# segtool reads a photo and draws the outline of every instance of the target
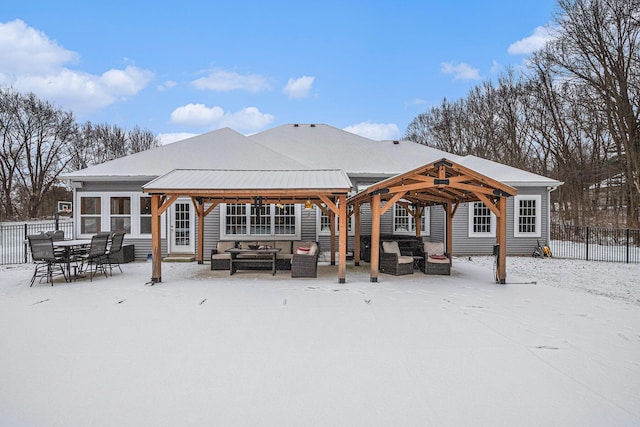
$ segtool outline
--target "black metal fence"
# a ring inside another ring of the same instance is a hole
[[[551,224],[551,241],[549,245],[554,257],[570,258],[575,259],[631,263],[640,263],[640,229],[603,228],[597,227],[575,226]]]
[[[59,229],[64,231],[65,238],[73,238],[73,220],[59,220],[56,227],[56,221],[51,221],[43,221],[23,223],[0,224],[0,264],[15,264],[31,262],[31,256],[26,239],[27,235],[37,234],[51,230]]]

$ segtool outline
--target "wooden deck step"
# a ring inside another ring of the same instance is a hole
[[[164,259],[163,257],[163,262],[193,262],[197,259],[196,258],[194,254],[168,254]]]

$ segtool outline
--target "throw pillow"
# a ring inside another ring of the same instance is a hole
[[[296,252],[297,254],[304,255],[308,255],[310,250],[310,247],[299,247]]]

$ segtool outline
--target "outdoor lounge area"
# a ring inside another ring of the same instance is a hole
[[[291,277],[308,277],[312,278],[317,276],[317,267],[320,250],[318,242],[279,240],[275,241],[218,241],[217,248],[211,250],[211,270],[223,270],[230,271],[230,274],[234,274],[238,268],[251,270],[270,269],[275,276],[275,271],[291,271]]]

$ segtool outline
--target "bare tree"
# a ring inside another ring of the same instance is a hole
[[[69,165],[70,170],[80,170],[92,165],[98,164],[151,148],[159,145],[157,138],[149,131],[136,126],[131,131],[127,131],[115,125],[103,124],[95,124],[87,122],[80,127],[77,138],[71,147],[72,160]]]
[[[76,126],[72,114],[56,108],[48,102],[40,100],[32,93],[25,95],[18,95],[16,104],[11,117],[6,123],[12,129],[8,134],[13,140],[12,145],[22,150],[15,166],[15,175],[14,190],[11,197],[19,203],[24,216],[34,218],[42,215],[42,202],[46,193],[56,185],[58,177],[69,161],[68,152],[68,145],[73,141],[76,131]]]
[[[0,219],[13,219],[16,213],[16,209],[13,196],[18,166],[24,150],[24,145],[21,140],[16,137],[16,121],[22,98],[20,94],[12,90],[0,90],[0,136],[1,140],[0,155],[0,190],[2,197]]]
[[[560,12],[556,19],[557,27],[556,39],[534,58],[535,62],[549,64],[555,73],[572,82],[583,84],[590,89],[597,105],[601,110],[609,133],[616,146],[617,155],[623,167],[628,227],[640,228],[640,10],[640,0],[559,0]]]

